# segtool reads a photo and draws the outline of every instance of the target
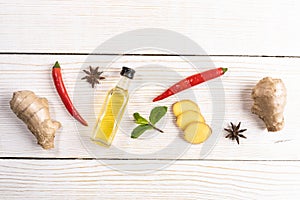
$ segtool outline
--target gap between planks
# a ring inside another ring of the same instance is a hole
[[[273,55],[225,55],[227,54],[219,55],[218,54],[212,55],[192,54],[168,54],[148,53],[131,53],[127,54],[107,53],[68,53],[61,52],[59,53],[49,52],[50,53],[43,52],[0,52],[0,55],[72,55],[76,56],[76,55],[80,56],[89,55],[110,56],[188,56],[207,57],[244,57],[263,58],[300,58],[300,56],[293,56]]]
[[[223,162],[299,162],[300,160],[276,160],[268,159],[262,160],[256,159],[258,160],[248,159],[234,159],[236,160],[230,159],[184,159],[186,158],[180,159],[164,159],[156,158],[158,159],[150,158],[94,158],[66,157],[54,158],[56,157],[0,157],[0,160],[97,160],[101,160],[130,161],[179,161],[194,161]]]

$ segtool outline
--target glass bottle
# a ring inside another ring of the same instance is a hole
[[[127,67],[123,67],[120,73],[121,77],[117,85],[112,89],[108,92],[104,103],[98,117],[97,122],[94,128],[91,138],[94,141],[99,144],[99,143],[106,146],[110,146],[114,138],[123,115],[129,98],[128,91],[129,84],[131,79],[133,79],[135,71],[132,69]]]

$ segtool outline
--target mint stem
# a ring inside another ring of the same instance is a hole
[[[150,126],[154,129],[162,133],[163,133],[165,132],[160,129],[149,123]]]

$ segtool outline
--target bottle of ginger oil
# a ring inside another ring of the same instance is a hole
[[[120,73],[121,78],[116,86],[108,92],[104,103],[100,112],[93,132],[91,138],[94,141],[99,144],[99,143],[106,146],[110,146],[113,140],[118,129],[118,127],[123,115],[129,98],[128,91],[129,84],[131,79],[133,79],[135,71],[132,69],[127,67],[123,67]]]

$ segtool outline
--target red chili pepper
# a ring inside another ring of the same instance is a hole
[[[154,102],[164,99],[177,93],[184,90],[192,87],[199,84],[218,77],[224,74],[228,69],[226,68],[218,68],[216,69],[212,69],[201,73],[195,74],[184,79],[178,82],[169,88],[164,92],[160,95],[153,99],[153,103]]]
[[[70,98],[64,85],[62,77],[61,70],[59,63],[56,60],[56,62],[52,69],[52,75],[55,86],[58,93],[61,99],[69,113],[78,121],[85,126],[88,126],[88,123],[83,119],[74,106]]]

